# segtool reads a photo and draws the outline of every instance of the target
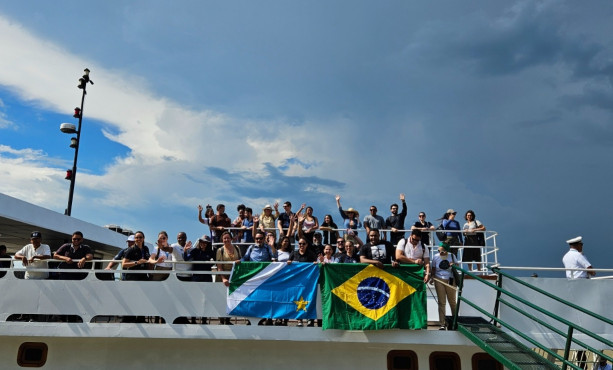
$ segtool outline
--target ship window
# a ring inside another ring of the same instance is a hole
[[[41,367],[45,365],[47,356],[48,348],[45,343],[35,342],[25,342],[20,345],[17,358],[17,362],[20,367]]]
[[[483,352],[479,353],[475,353],[472,357],[472,370],[503,370],[503,365],[488,354]]]
[[[418,362],[417,355],[414,351],[408,350],[393,350],[387,353],[387,370],[414,370],[418,369]]]
[[[457,370],[461,369],[460,359],[457,353],[453,352],[445,352],[439,351],[437,352],[432,352],[429,357],[430,369],[436,370],[439,369],[453,370]]]

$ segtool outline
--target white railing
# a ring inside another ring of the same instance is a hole
[[[109,262],[114,262],[121,267],[122,260],[95,260],[87,262],[92,265],[87,269],[60,269],[56,268],[40,269],[34,270],[38,272],[61,273],[75,273],[94,272],[94,274],[89,274],[87,278],[96,279],[96,274],[106,274],[113,273],[116,280],[121,278],[122,274],[141,274],[192,275],[212,275],[215,282],[215,276],[221,274],[226,275],[230,272],[224,271],[217,271],[217,265],[224,264],[232,264],[233,262],[204,261],[200,262],[196,261],[164,261],[173,265],[172,270],[139,270],[121,269],[121,268],[109,270],[104,269]],[[480,232],[485,235],[485,246],[452,246],[458,249],[457,256],[464,269],[468,263],[479,267],[476,269],[483,273],[487,273],[487,266],[494,265],[499,265],[497,256],[498,250],[496,239],[497,233],[493,231]],[[481,256],[481,262],[462,262],[462,256],[465,249],[479,249]],[[176,264],[188,265],[207,264],[212,265],[212,271],[197,271],[176,269]],[[13,271],[22,273],[27,270],[20,265],[20,261],[12,259],[0,259],[0,261],[10,261],[11,265],[10,269],[0,267],[0,271]],[[430,259],[437,252],[436,231],[428,231],[430,238],[430,244],[426,245],[430,250]],[[412,231],[408,229],[397,231],[400,232],[405,232],[406,236]],[[61,263],[61,261],[50,259],[46,262],[53,263]],[[233,243],[233,245],[250,245],[253,243]],[[461,233],[464,231],[445,230],[445,232]],[[345,229],[333,229],[340,233],[348,231]],[[103,268],[95,268],[101,264]],[[215,243],[215,245],[224,245],[221,243]],[[294,244],[294,248],[297,248],[297,244]],[[241,228],[231,228],[238,230]],[[380,230],[383,231],[392,231],[390,230]]]

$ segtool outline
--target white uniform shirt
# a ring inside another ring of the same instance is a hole
[[[26,257],[26,259],[30,260],[35,256],[45,256],[43,255],[51,256],[50,247],[45,244],[41,244],[36,250],[32,244],[28,244],[16,253]],[[48,267],[47,260],[41,260],[37,259],[30,263],[26,267],[27,270],[38,269],[47,269]],[[25,275],[25,279],[46,279],[48,276],[48,272],[34,272],[26,271]]]
[[[563,257],[563,263],[566,268],[587,268],[591,265],[582,253],[572,247]],[[571,271],[567,270],[566,273],[567,278],[570,279],[588,278],[588,274],[587,271]]]

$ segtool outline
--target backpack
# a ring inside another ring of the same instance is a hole
[[[436,229],[436,235],[440,242],[441,241],[445,241],[447,238],[447,233],[445,232],[437,231],[440,230],[445,230],[442,223],[438,225],[438,226]]]
[[[425,251],[425,247],[421,239],[419,243],[422,249],[422,260],[424,257],[428,257],[428,258],[430,257],[426,255]],[[410,236],[409,238],[404,238],[405,242],[405,248],[407,248],[407,246],[412,245],[409,241]]]

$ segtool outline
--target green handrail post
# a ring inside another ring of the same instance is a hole
[[[459,312],[461,299],[460,298],[462,293],[464,276],[463,270],[459,269],[456,265],[451,267],[455,269],[458,271],[458,276],[460,276],[458,283],[457,281],[458,294],[458,298],[456,301],[456,308],[454,314],[453,312],[452,330],[457,330]]]
[[[570,348],[571,346],[572,341],[573,327],[569,326],[564,353],[564,358],[565,362],[563,363],[562,370],[566,370],[567,368],[567,361],[569,361]]]
[[[499,316],[500,298],[502,294],[502,285],[503,275],[501,274],[497,274],[497,281],[496,285],[497,285],[499,289],[497,289],[495,304],[493,313],[494,317],[498,318]],[[493,321],[493,326],[497,326],[498,322],[495,318]],[[494,272],[493,268],[489,268],[493,270]]]

